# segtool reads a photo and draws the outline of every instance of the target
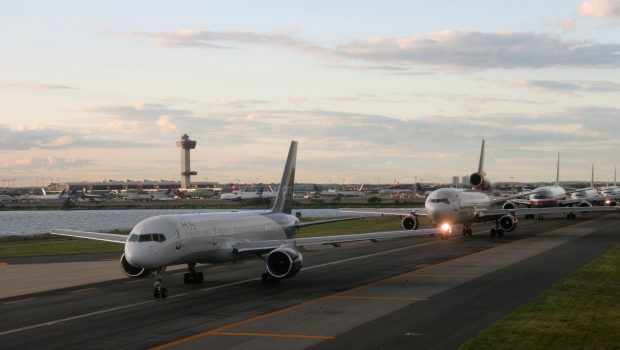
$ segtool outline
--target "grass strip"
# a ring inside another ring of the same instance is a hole
[[[509,315],[480,332],[460,348],[464,350],[475,349],[525,349],[529,350],[544,349],[620,349],[620,244],[588,264],[584,266],[539,295],[530,302],[518,308]]]

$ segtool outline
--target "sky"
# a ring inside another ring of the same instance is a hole
[[[565,180],[587,180],[594,162],[597,181],[613,181],[613,168],[620,160],[620,0],[472,1],[116,1],[92,2],[24,0],[0,2],[0,178],[20,187],[55,181],[151,180],[180,179],[179,149],[174,145],[184,132],[199,143],[192,154],[193,181],[246,182],[279,182],[290,140],[299,141],[296,181],[326,183],[450,182],[452,176],[463,176],[476,170],[481,140],[487,141],[486,172],[495,181],[552,181],[555,177],[555,158],[562,153],[561,178]]]

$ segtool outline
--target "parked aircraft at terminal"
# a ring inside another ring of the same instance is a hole
[[[572,217],[576,211],[583,212],[592,212],[617,211],[612,207],[592,207],[591,205],[586,208],[559,207],[555,208],[517,208],[516,205],[510,208],[496,209],[490,209],[491,205],[504,202],[509,203],[529,193],[525,193],[509,197],[491,197],[486,193],[492,191],[492,183],[484,171],[485,142],[483,139],[481,150],[478,171],[471,174],[470,179],[473,190],[454,188],[443,188],[435,190],[427,196],[424,208],[415,208],[403,210],[380,210],[372,209],[364,210],[342,209],[341,212],[387,215],[395,215],[403,217],[402,223],[404,228],[410,230],[416,230],[419,226],[418,216],[428,216],[436,226],[463,224],[462,236],[472,236],[471,224],[475,222],[486,221],[494,221],[495,227],[491,229],[491,236],[503,236],[504,232],[510,232],[516,229],[518,223],[517,216],[522,214],[529,215],[557,213],[567,214]],[[565,198],[566,194],[558,185],[543,189],[554,195],[562,193]],[[443,240],[448,236],[442,236]]]
[[[262,274],[262,282],[271,283],[294,276],[301,270],[303,261],[299,247],[310,245],[336,244],[346,242],[446,233],[450,228],[409,231],[393,231],[307,238],[294,238],[297,231],[303,227],[357,218],[345,218],[305,223],[300,223],[296,216],[291,215],[296,164],[297,142],[292,140],[278,192],[273,209],[266,211],[223,212],[156,216],[143,220],[134,227],[128,236],[113,234],[54,229],[52,234],[106,241],[124,244],[124,253],[120,261],[122,270],[130,277],[139,278],[154,273],[155,279],[153,295],[157,298],[167,296],[168,292],[163,283],[162,276],[167,266],[178,264],[188,264],[189,272],[184,275],[184,283],[202,283],[204,274],[195,270],[196,263],[215,263],[236,261],[242,258],[260,256],[266,263],[266,272]]]

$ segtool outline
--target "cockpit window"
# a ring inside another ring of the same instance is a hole
[[[156,233],[158,234],[153,234],[153,241],[162,242],[164,242],[166,239],[164,234],[162,234]]]
[[[132,234],[129,236],[129,240],[130,242],[134,242],[138,241],[138,237],[140,237],[136,234]]]
[[[150,234],[143,234],[139,236],[139,242],[148,242],[152,241],[152,235]]]
[[[449,202],[447,198],[439,198],[435,199],[431,199],[430,202],[433,203],[444,203],[449,204]]]

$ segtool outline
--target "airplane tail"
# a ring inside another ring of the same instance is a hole
[[[481,152],[480,154],[478,172],[480,174],[484,174],[484,164],[485,146],[485,140],[482,140]]]
[[[236,184],[232,183],[231,182],[231,186],[232,192],[238,192],[239,190],[238,186]]]
[[[261,195],[263,193],[264,189],[264,187],[259,187],[256,193],[259,195]]]
[[[298,145],[297,141],[291,141],[291,143],[288,155],[279,188],[274,205],[271,211],[277,213],[282,213],[291,214],[294,188],[294,180],[296,164],[297,145]]]
[[[418,181],[418,183],[416,183],[416,191],[419,192],[423,192],[423,190],[421,185]]]
[[[591,177],[591,188],[594,188],[594,163],[592,164]]]
[[[482,143],[480,155],[478,171],[470,175],[469,180],[470,184],[472,185],[474,190],[479,191],[490,191],[492,186],[491,181],[487,178],[484,170],[485,148],[485,140],[482,140]]]
[[[559,186],[559,181],[560,163],[560,153],[558,153],[557,162],[556,177],[555,186]]]

